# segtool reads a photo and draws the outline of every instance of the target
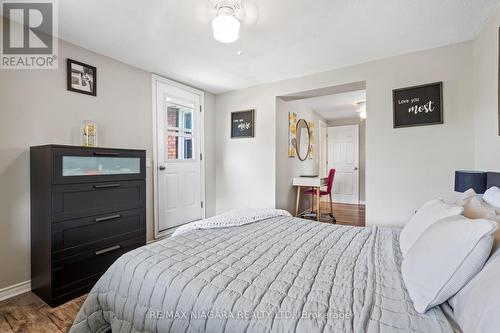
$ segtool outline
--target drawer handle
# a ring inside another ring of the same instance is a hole
[[[114,214],[116,215],[105,216],[107,217],[95,218],[94,221],[97,222],[102,222],[111,220],[121,218],[121,215],[119,214]]]
[[[97,256],[113,251],[120,249],[121,247],[120,245],[117,245],[107,248],[101,250],[95,251],[95,255]]]
[[[106,184],[102,185],[93,185],[94,189],[99,189],[114,188],[119,187],[122,185],[120,184]]]
[[[120,154],[121,153],[111,152],[94,152],[93,154],[96,156],[119,156]]]

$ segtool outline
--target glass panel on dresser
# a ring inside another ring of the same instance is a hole
[[[132,157],[98,157],[76,156],[62,156],[63,176],[83,176],[106,175],[135,174],[140,174],[141,171],[140,166],[140,158]]]

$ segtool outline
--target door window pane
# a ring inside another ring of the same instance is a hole
[[[192,143],[192,138],[183,138],[184,157],[186,159],[191,159],[193,158]]]
[[[193,141],[193,109],[175,104],[167,105],[167,150],[166,155],[169,160],[184,160],[193,159],[194,152]]]
[[[184,124],[183,128],[187,130],[192,130],[192,112],[190,109],[190,112],[188,112],[184,113],[184,117],[183,126]]]
[[[175,127],[175,128],[179,127],[179,109],[174,107],[168,107],[167,110],[167,119],[168,127]]]
[[[193,159],[193,140],[192,136],[180,136],[170,131],[167,137],[167,156],[169,160],[182,159]]]
[[[179,106],[167,106],[167,124],[170,129],[175,128],[185,131],[191,132],[193,127],[192,128],[192,124],[193,110],[192,109]]]
[[[178,136],[168,135],[167,150],[167,156],[169,160],[173,160],[178,159]]]

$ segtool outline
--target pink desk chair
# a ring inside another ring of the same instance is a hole
[[[321,190],[319,196],[321,197],[316,200],[320,200],[320,198],[326,195],[330,196],[329,197],[330,207],[330,213],[329,215],[332,220],[333,223],[336,223],[336,220],[334,216],[332,198],[332,191],[334,178],[336,170],[337,169],[330,169],[329,171],[327,183],[327,188],[325,192]],[[304,194],[313,196],[311,198],[311,212],[313,211],[314,203],[314,198],[317,194],[315,190],[311,189],[304,192]]]

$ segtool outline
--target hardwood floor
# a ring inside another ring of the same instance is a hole
[[[333,203],[334,215],[335,216],[338,224],[345,225],[359,226],[361,227],[365,226],[365,205],[347,204]],[[330,207],[328,202],[321,202],[321,210],[322,214],[330,212]],[[324,218],[323,217],[322,222],[328,222],[328,219]]]
[[[34,294],[29,292],[4,301],[0,302],[0,332],[5,333],[67,333],[85,299],[86,294],[74,300],[55,308],[52,308],[46,304]]]

